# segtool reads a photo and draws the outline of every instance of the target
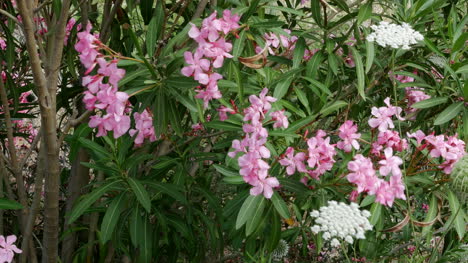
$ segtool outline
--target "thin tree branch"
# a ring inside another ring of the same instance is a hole
[[[30,146],[29,150],[28,151],[24,157],[21,161],[19,167],[21,169],[23,168],[33,151],[35,150],[42,136],[42,129],[40,129]]]
[[[71,120],[69,120],[65,126],[63,131],[59,138],[58,143],[58,145],[61,145],[63,142],[65,137],[68,133],[69,130],[73,127],[81,123],[89,117],[93,112],[93,111],[88,110],[85,112],[79,117],[75,119]]]
[[[208,2],[208,0],[201,0],[199,3],[195,12],[191,19],[191,21],[195,20],[196,19],[200,18],[200,17],[202,14]]]
[[[18,20],[18,19],[8,12],[6,10],[0,9],[0,14],[2,14],[13,20],[15,23],[21,25],[21,24]]]
[[[100,37],[102,42],[105,43],[106,43],[109,38],[109,33],[111,23],[116,13],[122,2],[122,0],[116,0],[111,10],[109,15],[103,22],[101,29],[101,33]]]

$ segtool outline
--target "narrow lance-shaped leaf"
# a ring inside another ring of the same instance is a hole
[[[120,183],[121,185],[122,180],[117,180],[105,184],[100,186],[90,193],[86,195],[80,200],[79,200],[77,204],[71,212],[69,216],[69,220],[68,223],[71,224],[77,219],[95,202],[103,195],[110,190],[116,188]]]
[[[356,65],[357,83],[358,81],[357,89],[359,94],[364,100],[366,99],[365,92],[365,78],[362,60],[361,56],[357,50],[355,48],[351,47],[351,49],[354,59]]]
[[[124,192],[118,196],[112,201],[107,210],[104,216],[101,226],[101,240],[104,244],[111,239],[115,227],[120,217],[121,211],[123,210],[126,198],[126,193]]]
[[[150,212],[151,208],[151,201],[148,193],[142,184],[137,180],[133,178],[129,177],[128,182],[133,192],[140,204],[144,207],[147,212]]]
[[[263,213],[266,201],[266,199],[265,198],[261,198],[260,201],[253,212],[251,218],[247,220],[246,225],[246,236],[249,236],[258,226],[261,220]]]
[[[438,115],[434,122],[434,125],[440,125],[445,123],[451,120],[456,117],[463,108],[464,106],[464,102],[458,102],[453,104],[448,107],[442,112]]]
[[[250,195],[244,202],[241,208],[237,217],[236,224],[236,229],[238,229],[242,227],[247,221],[252,219],[253,215],[259,204],[264,197],[261,195],[256,196]]]
[[[291,217],[290,213],[286,204],[279,194],[276,192],[275,191],[271,199],[271,200],[276,210],[284,219],[288,219]]]

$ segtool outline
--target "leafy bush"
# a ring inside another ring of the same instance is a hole
[[[340,0],[230,1],[164,1],[160,0],[120,1],[16,1],[1,3],[0,56],[2,63],[1,99],[0,214],[0,234],[18,235],[21,250],[10,247],[15,240],[0,236],[0,260],[11,262],[13,253],[20,253],[19,262],[36,262],[39,255],[48,262],[112,262],[120,260],[148,262],[461,262],[466,256],[466,142],[468,138],[468,84],[466,13],[463,1],[344,1]]]

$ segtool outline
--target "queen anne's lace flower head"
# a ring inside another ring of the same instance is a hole
[[[393,48],[401,48],[406,50],[410,49],[410,45],[415,44],[419,41],[424,39],[423,35],[416,31],[407,23],[403,23],[402,25],[392,24],[385,21],[381,21],[379,25],[374,25],[370,27],[375,31],[367,36],[367,41],[373,42],[377,42],[380,46],[385,47],[389,46]]]
[[[281,261],[282,259],[288,255],[289,250],[289,246],[287,242],[285,240],[281,239],[278,244],[277,248],[276,249],[272,251],[271,255],[272,255],[273,260],[277,261]]]
[[[322,231],[322,236],[324,240],[330,240],[330,244],[335,247],[339,246],[341,242],[337,239],[341,239],[351,244],[353,243],[354,239],[366,239],[364,234],[366,230],[371,230],[372,226],[367,218],[370,217],[370,212],[366,210],[360,211],[358,206],[355,202],[348,205],[342,202],[339,203],[335,201],[329,201],[327,206],[321,207],[318,212],[316,209],[309,214],[315,218],[316,225],[311,227],[312,232],[317,234]]]

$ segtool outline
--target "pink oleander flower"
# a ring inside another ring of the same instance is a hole
[[[90,33],[92,28],[91,24],[89,23],[86,28],[86,30],[78,33],[77,35],[78,41],[75,45],[75,50],[80,53],[79,57],[81,62],[85,67],[88,71],[94,67],[96,59],[99,53],[96,49],[97,49],[97,45],[96,45],[99,41],[94,35]]]
[[[297,36],[288,36],[279,34],[281,35],[279,36],[281,44],[284,48],[293,50],[294,49],[294,45],[298,38]],[[283,31],[284,31],[289,35],[291,34],[291,30],[287,29],[283,29]]]
[[[202,123],[195,123],[197,124],[193,124],[191,127],[193,131],[199,131],[204,130],[204,127]]]
[[[376,177],[376,173],[373,167],[372,161],[368,158],[367,158],[360,154],[357,154],[354,158],[354,160],[349,162],[347,166],[349,171],[352,171],[347,176],[348,181],[357,185],[357,189],[358,193],[364,192],[368,192],[371,194],[375,194],[375,188],[378,184],[378,178]]]
[[[358,129],[357,125],[354,124],[352,120],[347,120],[344,124],[340,126],[339,131],[339,136],[342,140],[337,143],[337,148],[338,148],[345,151],[346,152],[351,152],[353,148],[359,151],[360,147],[360,146],[357,140],[361,137],[361,133],[357,133]]]
[[[15,235],[11,235],[5,238],[3,235],[0,235],[0,262],[5,262],[9,263],[13,261],[14,255],[15,253],[19,254],[22,253],[22,250],[18,248],[13,244],[16,242],[17,238]]]
[[[318,130],[315,137],[310,138],[307,142],[308,148],[308,156],[307,163],[310,168],[316,168],[313,170],[309,170],[308,172],[311,177],[316,179],[327,171],[331,170],[335,162],[334,157],[336,153],[334,145],[330,145],[330,137],[324,138],[327,134],[322,130]]]
[[[374,128],[378,127],[379,131],[385,131],[389,129],[390,128],[394,128],[394,126],[391,116],[395,116],[400,120],[404,120],[400,115],[402,111],[403,110],[399,107],[393,106],[390,104],[390,98],[387,97],[384,101],[387,106],[388,107],[379,107],[381,108],[373,107],[372,110],[372,115],[376,117],[377,118],[373,118],[369,119],[368,124],[373,128]]]
[[[149,142],[154,142],[156,139],[155,131],[153,125],[153,119],[149,112],[145,109],[141,114],[137,112],[134,113],[135,125],[135,129],[130,129],[129,131],[129,135],[133,137],[136,134],[135,140],[134,141],[136,146],[141,146],[146,138],[147,138],[151,141]]]
[[[406,110],[405,108],[405,113],[411,116],[407,117],[410,120],[414,120],[416,117],[415,113],[419,110],[418,109],[412,108],[412,105],[418,102],[429,99],[432,97],[425,93],[423,88],[409,87],[405,88],[407,103],[408,108]],[[409,114],[414,114],[412,115]]]
[[[108,131],[113,131],[114,138],[118,138],[125,134],[129,130],[131,121],[129,116],[124,115],[112,114],[107,114],[103,117],[95,115],[90,117],[89,127],[94,128],[98,127],[98,133],[95,135],[98,137],[106,135]]]
[[[271,116],[273,121],[275,121],[275,122],[273,126],[275,128],[288,128],[289,124],[287,117],[284,114],[284,110],[280,111],[277,111],[270,113],[270,117]]]
[[[349,197],[349,201],[352,202],[356,202],[359,195],[359,192],[357,190],[353,190],[350,194]]]
[[[421,206],[421,209],[426,213],[427,213],[429,209],[429,205],[425,203],[424,202]]]
[[[295,155],[294,154],[294,148],[290,147],[288,147],[285,153],[285,158],[279,160],[279,163],[283,166],[287,166],[286,171],[288,175],[291,175],[295,173],[296,169],[300,172],[307,172],[306,165],[305,167],[304,161],[306,160],[306,156],[304,152],[300,152]]]
[[[273,193],[273,188],[277,187],[280,185],[278,180],[274,177],[270,177],[266,178],[259,178],[259,179],[254,187],[250,190],[250,194],[255,196],[264,193],[262,194],[266,197],[265,198],[269,199],[272,197]]]
[[[415,138],[416,140],[418,145],[421,145],[422,141],[425,139],[426,135],[420,130],[419,130],[414,133],[410,134],[411,133],[407,133],[407,136],[410,138]]]
[[[243,176],[245,181],[250,184],[255,186],[259,178],[264,178],[268,175],[268,171],[270,167],[267,162],[261,159],[258,153],[250,151],[239,157],[238,162],[240,169],[239,174]]]
[[[268,89],[264,88],[261,92],[258,97],[254,95],[249,96],[249,100],[253,107],[256,107],[263,115],[271,109],[271,105],[270,102],[275,102],[277,99],[273,97],[265,95],[268,93]],[[248,119],[244,118],[245,122],[247,120],[252,120],[248,118],[246,118]]]
[[[232,55],[228,53],[232,50],[232,44],[228,42],[223,38],[221,38],[217,40],[217,41],[209,43],[203,47],[202,51],[204,55],[205,56],[209,58],[214,58],[213,65],[214,68],[221,68],[224,62],[224,58],[230,58],[234,57]]]
[[[209,81],[209,76],[206,72],[210,69],[210,61],[206,59],[202,59],[203,56],[202,53],[197,51],[193,54],[188,51],[184,53],[185,62],[190,65],[182,68],[182,74],[188,77],[193,76],[195,80],[199,81],[200,84],[207,85]]]
[[[382,150],[390,146],[393,150],[401,152],[406,149],[408,148],[407,140],[405,139],[401,139],[398,132],[390,130],[387,130],[383,132],[379,132],[378,136],[376,141],[372,144],[371,153],[378,156]]]
[[[194,97],[198,99],[203,99],[203,106],[205,109],[208,108],[208,103],[212,100],[216,99],[220,99],[222,96],[221,92],[219,91],[217,83],[216,84],[217,79],[215,78],[214,78],[212,83],[211,80],[205,90],[199,89],[201,90],[195,90],[198,94]],[[218,73],[212,73],[216,74],[220,75]],[[211,78],[212,75],[210,75],[210,80]]]
[[[67,46],[68,44],[68,40],[72,30],[76,23],[76,20],[73,18],[72,18],[67,22],[66,29],[66,34],[64,40],[64,45]],[[76,28],[77,28],[77,31],[81,31],[82,27],[81,23],[80,25],[79,23]]]
[[[221,32],[222,30],[225,35],[229,33],[231,31],[233,31],[239,28],[240,27],[239,22],[241,17],[237,14],[232,14],[231,10],[226,9],[226,10],[223,11],[223,17],[221,21],[220,19],[220,27],[219,29]]]
[[[235,114],[235,111],[232,109],[224,106],[220,106],[217,110],[219,114],[220,120],[223,121],[227,120],[228,118],[227,113],[234,114]]]
[[[2,50],[6,50],[7,44],[6,46],[6,41],[2,38],[0,36],[0,49]]]
[[[391,173],[392,173],[393,176],[397,175],[401,176],[401,171],[399,166],[403,163],[402,159],[401,158],[397,156],[393,156],[393,152],[392,148],[389,147],[384,150],[385,158],[385,160],[380,160],[379,163],[381,166],[379,170],[380,174],[384,176],[386,176]]]
[[[111,84],[116,90],[118,87],[118,83],[125,75],[126,71],[117,67],[117,60],[108,61],[101,57],[97,59],[99,66],[98,74],[109,77],[108,78],[108,83]]]

